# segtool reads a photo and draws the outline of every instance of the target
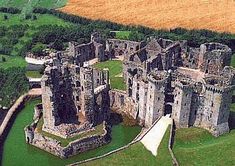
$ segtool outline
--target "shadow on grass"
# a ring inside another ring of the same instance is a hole
[[[235,129],[235,112],[230,111],[232,112],[230,112],[228,123],[229,121],[229,128],[231,129]]]

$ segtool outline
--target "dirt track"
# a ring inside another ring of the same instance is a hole
[[[60,10],[69,13],[75,14],[89,18],[94,19],[103,19],[125,24],[132,24],[139,25],[139,24],[158,29],[163,28],[168,28],[182,27],[190,29],[208,29],[223,32],[225,31],[235,33],[235,0],[69,0],[68,4]]]

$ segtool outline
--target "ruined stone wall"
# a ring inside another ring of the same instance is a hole
[[[110,53],[110,56],[113,57],[124,55],[124,56],[137,51],[141,48],[143,47],[144,43],[142,42],[138,42],[125,40],[115,39],[108,39],[106,42],[106,47],[107,51],[111,52]]]
[[[137,118],[138,110],[138,108],[137,103],[134,102],[132,98],[127,96],[127,95],[124,91],[116,90],[111,90],[109,94],[110,98],[110,107],[113,109],[118,109],[118,111],[119,111],[128,115],[129,115],[135,119]]]
[[[42,90],[42,95],[43,111],[44,125],[48,127],[52,127],[52,128],[60,123],[60,121],[57,109],[58,106],[55,95],[58,93],[58,86],[59,81],[57,79],[56,81],[52,80],[52,77],[59,78],[58,68],[46,68],[45,73],[42,78],[41,86]],[[53,86],[50,85],[53,83]]]
[[[95,58],[98,58],[99,61],[103,61],[107,59],[105,56],[105,46],[102,44],[100,35],[97,33],[95,33],[91,35],[91,40],[89,43],[85,44],[79,44],[75,42],[69,42],[69,46],[67,50],[70,57],[73,57],[76,65],[83,66],[84,62],[91,60]]]
[[[124,91],[116,90],[112,90],[109,92],[110,100],[110,107],[115,109],[124,107],[125,103],[125,100],[127,97],[126,93]]]
[[[193,48],[189,47],[186,53],[185,51],[182,55],[183,63],[183,67],[185,67],[193,69],[198,69],[199,67],[199,57],[200,49],[198,48]]]
[[[109,84],[109,71],[108,69],[102,70],[97,69],[93,69],[93,80],[94,88],[96,88],[100,86],[105,84]]]
[[[94,101],[94,93],[93,76],[93,69],[88,67],[84,67],[86,68],[81,68],[80,71],[81,90],[81,111],[82,113],[87,119],[91,124],[94,123]]]
[[[139,113],[138,114],[138,118],[140,122],[140,124],[144,124],[145,118],[146,117],[147,101],[148,85],[148,83],[144,81],[139,81],[139,96],[138,109]]]
[[[200,46],[199,62],[199,66],[200,70],[204,72],[209,74],[213,74],[217,75],[218,74],[222,71],[225,66],[229,66],[230,64],[232,52],[230,48],[227,46],[222,44],[216,43],[205,43]]]

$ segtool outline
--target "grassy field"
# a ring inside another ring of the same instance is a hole
[[[197,128],[177,129],[176,134],[174,148],[173,150],[180,165],[184,166],[195,165],[202,166],[211,165],[215,166],[228,165],[235,165],[235,131],[234,127],[235,127],[234,123],[235,111],[235,103],[233,103],[230,108],[231,113],[230,122],[232,119],[233,124],[229,126],[233,128],[230,133],[221,136],[217,138],[213,137],[209,132],[203,129]]]
[[[131,166],[138,166],[136,165],[145,166],[143,165],[150,166],[158,166],[162,165],[167,166],[171,166],[172,162],[170,154],[168,150],[168,144],[170,132],[170,127],[168,127],[167,131],[164,136],[162,141],[158,149],[158,154],[156,157],[152,155],[152,153],[146,149],[142,143],[137,143],[124,150],[121,151],[104,158],[83,164],[81,165],[88,166],[103,166],[107,165],[114,166],[112,165]]]
[[[95,64],[94,67],[100,69],[108,68],[110,73],[110,77],[111,87],[112,89],[116,89],[125,90],[126,89],[126,85],[125,85],[123,77],[120,77],[120,74],[122,74],[122,61],[111,60],[109,61],[103,62]]]
[[[26,67],[27,64],[25,60],[24,59],[24,58],[18,56],[14,56],[0,55],[0,68],[6,69],[12,67]],[[5,61],[2,61],[3,56],[5,59]]]
[[[32,1],[28,0],[1,0],[0,2],[0,6],[3,7],[15,7],[19,8],[28,7],[37,7],[52,8],[56,8],[64,6],[66,4],[67,0],[30,0]]]
[[[115,37],[118,39],[122,39],[127,40],[129,39],[129,34],[130,36],[131,31],[118,31],[115,33]]]
[[[38,71],[26,71],[26,76],[30,78],[41,78],[42,76],[42,74]]]
[[[19,14],[12,14],[0,13],[0,22],[4,24],[1,24],[5,26],[18,25],[26,25],[26,24],[31,26],[35,26],[35,27],[43,25],[59,25],[63,26],[70,25],[72,24],[68,22],[63,21],[65,20],[60,19],[57,17],[51,15],[45,14],[39,15],[41,14],[34,14],[38,17],[37,18],[36,20],[28,19],[22,19],[21,15]],[[8,17],[8,19],[6,20],[4,19],[4,15],[7,15]]]
[[[219,1],[211,0],[185,0],[181,1],[171,0],[166,1],[164,0],[124,0],[120,1],[114,0],[68,0],[67,5],[60,10],[69,13],[75,14],[89,18],[94,19],[100,19],[107,20],[124,24],[129,24],[142,25],[154,28],[161,29],[169,29],[179,27],[191,29],[208,29],[222,32],[226,31],[235,33],[235,15],[230,12],[235,11],[235,0],[223,0]]]
[[[184,166],[195,165],[202,166],[211,165],[215,166],[228,165],[235,165],[235,130],[233,130],[228,134],[223,135],[217,138],[213,137],[209,132],[203,129],[195,128],[189,128],[185,129],[178,129],[176,132],[175,143],[174,148],[173,150],[178,161],[180,165]]]

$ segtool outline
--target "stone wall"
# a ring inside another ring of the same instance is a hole
[[[35,126],[36,126],[37,121],[36,121],[29,126],[25,128],[25,132],[26,142],[50,153],[61,158],[67,158],[74,155],[93,149],[108,143],[111,141],[111,134],[110,136],[111,131],[111,127],[104,123],[103,122],[103,127],[104,133],[101,135],[91,135],[87,137],[84,137],[69,143],[66,147],[61,146],[60,142],[52,138],[50,138],[37,132],[34,127]]]

